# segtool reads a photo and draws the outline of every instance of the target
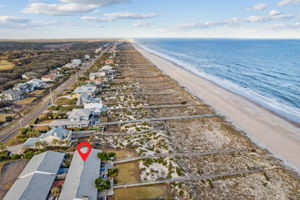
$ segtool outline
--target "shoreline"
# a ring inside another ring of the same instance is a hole
[[[282,160],[286,165],[295,169],[299,174],[300,170],[300,161],[299,157],[300,147],[300,125],[286,119],[248,99],[219,86],[213,82],[200,77],[187,70],[175,63],[150,52],[144,49],[138,44],[133,42],[133,46],[147,59],[165,74],[169,76],[194,96],[200,99],[205,103],[213,108],[217,112],[223,115],[239,129],[245,132],[248,137],[255,143],[262,147],[267,149],[276,157]]]

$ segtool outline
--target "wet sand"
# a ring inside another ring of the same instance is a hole
[[[217,85],[194,74],[186,70],[172,62],[146,51],[136,44],[133,44],[136,49],[141,53],[162,71],[188,90],[191,94],[197,97],[207,104],[213,107],[215,111],[223,115],[237,127],[246,133],[252,140],[252,141],[265,148],[266,148],[277,157],[281,159],[289,166],[300,172],[300,159],[299,155],[300,149],[300,128],[262,107],[244,98],[218,86]]]

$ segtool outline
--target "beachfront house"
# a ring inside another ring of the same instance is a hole
[[[85,85],[91,85],[99,87],[97,88],[101,87],[99,88],[103,87],[104,83],[104,78],[96,78],[93,80],[87,80],[85,81]]]
[[[82,94],[84,93],[94,96],[98,91],[96,86],[83,86],[85,85],[78,87],[72,92],[75,94]]]
[[[97,71],[99,72],[90,73],[89,76],[90,81],[91,80],[95,80],[96,78],[100,78],[105,77],[106,74],[105,71]]]
[[[97,179],[100,175],[101,162],[97,156],[97,154],[102,150],[92,149],[91,148],[91,152],[85,162],[82,161],[82,159],[77,151],[75,151],[71,164],[59,197],[59,200],[70,200],[79,199],[98,200],[98,191],[94,184],[96,177]]]
[[[2,92],[0,96],[1,96],[2,101],[6,101],[11,102],[19,100],[23,98],[22,92],[19,90],[11,89],[9,89],[7,90],[3,92]]]
[[[93,96],[86,93],[82,93],[78,98],[76,105],[79,106],[83,105],[87,103],[97,103],[102,100],[99,99],[94,97]]]
[[[34,156],[32,158],[28,163],[22,172],[9,190],[4,197],[3,200],[44,200],[48,199],[51,195],[50,193],[53,183],[60,168],[64,159],[65,153],[61,153],[52,151],[47,151]]]
[[[73,134],[71,130],[67,130],[63,128],[52,128],[54,129],[50,130],[46,133],[45,133],[38,137],[34,138],[28,138],[23,145],[23,149],[34,148],[36,148],[36,142],[45,142],[47,145],[52,146],[58,145],[63,146],[68,146],[70,143],[72,139],[72,134]]]
[[[82,128],[87,127],[95,122],[94,116],[94,112],[88,109],[73,109],[71,112],[67,113],[69,119],[55,120],[49,123],[49,126],[53,128],[61,127],[62,128]]]

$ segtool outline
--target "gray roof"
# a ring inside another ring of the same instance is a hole
[[[92,96],[86,93],[82,93],[78,98],[76,105],[84,105],[86,103],[96,103],[100,101],[99,99],[95,98]]]
[[[85,162],[82,160],[77,151],[74,154],[67,176],[60,195],[59,200],[70,200],[76,198],[82,198],[83,196],[87,196],[89,200],[96,200],[98,191],[95,186],[95,179],[99,177],[100,173],[100,165],[101,163],[97,155],[98,152],[102,152],[100,150],[92,149],[91,153]]]
[[[80,126],[78,125],[84,126],[88,126],[90,123],[90,121],[88,120],[75,121],[71,121],[64,119],[62,120],[55,120],[49,123],[49,126],[52,127],[57,127],[72,126]]]
[[[37,138],[28,138],[23,144],[24,148],[25,147],[35,146],[35,143],[41,139]]]
[[[67,130],[62,128],[55,128],[51,130],[50,130],[46,133],[41,135],[40,138],[41,139],[43,139],[52,135],[57,137],[61,139],[63,139],[67,137],[69,132],[71,132]]]
[[[68,113],[68,117],[69,119],[76,118],[80,118],[78,119],[85,118],[89,118],[92,113],[92,111],[88,109],[73,109],[72,111]]]
[[[31,159],[19,177],[15,182],[8,192],[4,198],[4,200],[46,200],[56,176],[64,157],[64,153],[60,153],[51,151],[46,152],[42,153],[35,156]]]
[[[77,87],[74,91],[73,93],[95,93],[97,88],[94,86],[79,86],[81,87]]]

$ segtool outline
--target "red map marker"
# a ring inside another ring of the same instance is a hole
[[[77,150],[83,161],[87,161],[86,160],[88,157],[91,151],[91,145],[87,142],[81,142],[79,145],[78,143]],[[86,147],[89,149],[85,152],[82,152],[81,149],[82,151],[82,147]]]

